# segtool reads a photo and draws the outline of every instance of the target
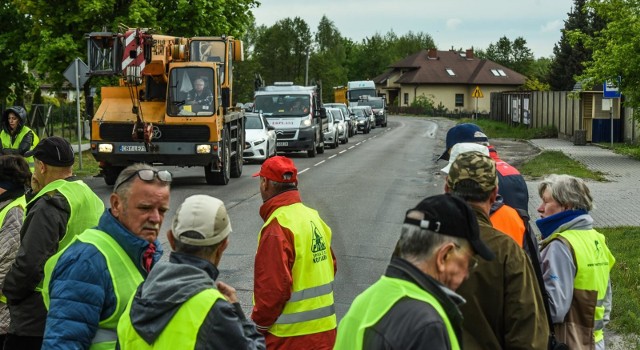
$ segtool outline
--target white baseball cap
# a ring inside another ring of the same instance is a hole
[[[455,160],[460,154],[468,152],[479,152],[489,157],[489,151],[487,146],[476,143],[457,143],[451,148],[451,152],[449,158],[449,163],[445,167],[440,170],[448,175],[451,166]]]
[[[229,217],[223,202],[216,198],[206,195],[194,195],[185,199],[176,212],[172,224],[172,232],[175,239],[186,244],[196,246],[209,246],[214,245],[224,240],[232,230]],[[188,232],[197,232],[204,238],[194,238],[183,236]]]

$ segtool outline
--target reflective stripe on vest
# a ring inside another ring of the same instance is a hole
[[[2,143],[2,148],[8,149],[12,149],[17,150],[24,137],[31,131],[33,135],[33,140],[31,145],[29,151],[33,149],[39,143],[39,139],[35,132],[34,132],[27,126],[23,125],[20,132],[16,137],[13,143],[11,141],[11,135],[3,130],[0,134],[0,139]],[[26,160],[32,173],[34,172],[34,160],[33,156],[30,157],[25,157],[25,161]]]
[[[334,350],[362,350],[365,331],[379,322],[400,299],[407,297],[425,302],[433,307],[438,313],[445,324],[449,341],[453,350],[461,349],[459,343],[447,314],[437,300],[427,291],[408,281],[382,276],[379,280],[357,297],[341,321],[339,327]]]
[[[195,349],[199,330],[216,301],[220,299],[224,300],[224,296],[216,289],[206,289],[187,300],[178,310],[153,343],[149,344],[142,338],[139,335],[131,323],[130,310],[133,300],[133,296],[127,307],[118,324],[118,337],[121,350],[126,350],[165,349],[169,350],[184,349]]]
[[[53,191],[57,191],[64,196],[68,203],[70,208],[70,215],[67,224],[66,231],[59,240],[58,252],[67,247],[75,237],[87,229],[97,226],[100,217],[104,211],[104,205],[101,199],[81,180],[73,181],[67,181],[63,179],[59,179],[50,183],[40,190],[35,197],[30,200],[29,204],[33,203],[41,197]],[[35,288],[37,292],[42,290],[42,282]]]
[[[318,212],[299,203],[277,208],[264,224],[258,237],[259,242],[263,230],[273,219],[277,219],[279,224],[292,232],[294,239],[295,259],[292,270],[292,295],[285,305],[282,313],[268,331],[272,334],[279,337],[287,337],[318,333],[336,328],[337,324],[334,306],[333,288],[334,272],[333,260],[330,249],[331,241],[331,230],[318,215]]]
[[[0,212],[0,228],[4,226],[4,220],[8,212],[12,209],[16,207],[22,208],[24,214],[27,206],[25,196],[23,195],[8,203]],[[0,294],[0,302],[6,304],[8,299],[2,294]],[[23,215],[23,222],[25,216]]]
[[[105,319],[99,322],[99,328],[106,331],[96,333],[93,340],[90,349],[115,349],[115,340],[106,340],[113,338],[106,337],[108,330],[112,333],[116,330],[117,324],[127,305],[127,301],[133,296],[137,287],[143,281],[143,277],[137,268],[123,249],[109,234],[95,229],[87,229],[81,234],[75,237],[74,240],[93,245],[105,258],[113,286],[116,299],[116,306],[113,313]],[[57,262],[62,254],[68,249],[69,245],[49,259],[45,265],[45,270],[44,287],[42,292],[45,305],[48,310],[50,301],[49,285],[51,276]]]
[[[574,279],[574,289],[578,290],[591,291],[597,292],[597,300],[593,300],[593,306],[595,307],[594,328],[594,341],[597,343],[605,338],[603,333],[604,323],[603,321],[605,309],[603,303],[607,291],[611,268],[615,264],[615,259],[609,250],[605,243],[605,237],[601,234],[594,230],[569,230],[559,233],[552,234],[548,241],[560,235],[571,245],[576,261],[576,275]],[[571,307],[574,307],[575,297]]]
[[[502,205],[498,210],[491,214],[490,220],[494,228],[506,234],[515,240],[522,249],[524,241],[525,226],[523,220],[515,209],[506,205]]]

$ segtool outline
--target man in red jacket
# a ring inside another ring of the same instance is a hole
[[[264,202],[260,209],[260,214],[265,222],[259,234],[254,273],[254,307],[251,317],[261,332],[265,335],[267,349],[332,349],[335,341],[337,324],[333,296],[333,283],[336,270],[336,262],[331,246],[332,231],[316,211],[302,204],[297,185],[297,170],[292,160],[282,156],[276,156],[264,162],[259,172],[252,176],[260,176],[260,192]]]

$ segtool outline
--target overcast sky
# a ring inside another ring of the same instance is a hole
[[[359,41],[376,33],[383,35],[392,30],[399,36],[410,31],[416,33],[421,32],[431,35],[440,50],[464,48],[486,49],[490,43],[495,43],[500,37],[505,36],[512,40],[520,36],[524,38],[535,57],[547,57],[553,54],[553,46],[560,38],[561,30],[574,2],[570,0],[401,0],[392,1],[385,0],[261,0],[262,5],[253,11],[258,25],[272,26],[279,19],[299,17],[306,21],[312,32],[316,31],[321,18],[324,14],[333,22],[343,36]]]

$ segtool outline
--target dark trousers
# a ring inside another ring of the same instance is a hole
[[[43,341],[43,337],[19,336],[12,334],[7,334],[4,343],[4,350],[40,350],[42,346]]]

